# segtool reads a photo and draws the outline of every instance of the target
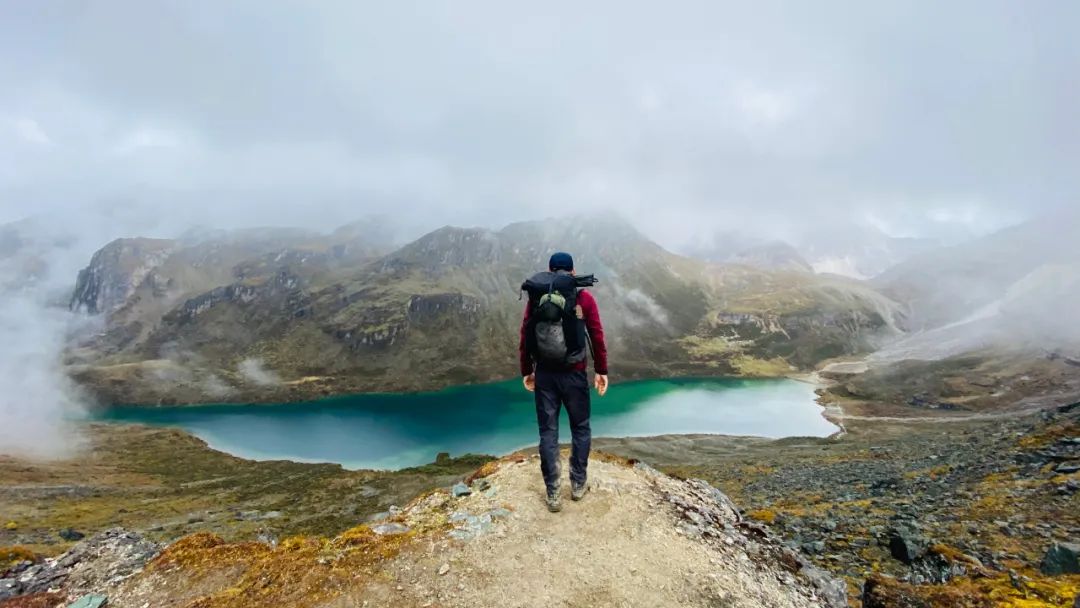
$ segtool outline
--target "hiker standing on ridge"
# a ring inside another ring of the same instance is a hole
[[[590,395],[587,370],[587,348],[593,351],[595,375],[594,384],[601,397],[608,388],[606,347],[596,299],[583,288],[597,282],[591,275],[577,277],[571,254],[560,252],[550,256],[549,271],[536,274],[521,286],[529,295],[521,327],[519,347],[521,373],[525,388],[534,393],[539,433],[539,451],[549,511],[561,511],[561,473],[558,436],[560,409],[565,404],[569,418],[572,441],[570,461],[571,498],[576,501],[583,498],[587,488],[587,465],[591,442],[590,415]]]

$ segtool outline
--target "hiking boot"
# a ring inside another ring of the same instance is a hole
[[[546,503],[549,511],[553,513],[559,512],[562,508],[561,501],[561,488],[557,487],[547,492]]]
[[[580,483],[582,484],[572,483],[571,486],[571,496],[572,500],[576,501],[580,501],[584,496],[588,489],[587,483]]]

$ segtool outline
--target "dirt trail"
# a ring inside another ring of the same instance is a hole
[[[590,490],[582,502],[570,502],[567,489],[562,513],[549,513],[545,505],[536,457],[505,465],[487,479],[491,489],[451,501],[451,519],[496,512],[489,529],[468,540],[440,539],[400,557],[388,568],[394,579],[367,589],[356,599],[369,605],[471,607],[611,606],[796,607],[825,605],[811,585],[776,562],[764,542],[754,541],[737,530],[737,514],[726,499],[701,503],[702,487],[692,486],[647,469],[597,460],[590,461]],[[720,520],[709,526],[710,517]]]

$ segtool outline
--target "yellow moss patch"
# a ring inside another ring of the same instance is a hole
[[[931,480],[935,480],[946,475],[952,470],[948,465],[943,465],[932,468],[907,472],[903,474],[904,478],[909,480],[921,478],[926,478]]]
[[[946,587],[960,597],[985,598],[990,601],[992,606],[1007,608],[1023,608],[1072,607],[1074,599],[1080,590],[1080,576],[1053,578],[1043,577],[1036,575],[1020,589],[1014,587],[1007,574],[991,578],[972,579],[968,578],[955,579]]]
[[[219,536],[205,531],[182,538],[165,549],[151,564],[151,568],[161,568],[178,567],[197,570],[205,568],[213,568],[222,564],[248,563],[264,557],[273,550],[267,545],[255,542],[239,543],[227,543]]]
[[[1058,426],[1052,426],[1039,433],[1030,434],[1019,439],[1017,443],[1019,447],[1027,449],[1036,449],[1048,446],[1063,438],[1075,436],[1080,434],[1080,424],[1071,422]]]
[[[691,359],[699,361],[706,361],[718,359],[724,359],[740,352],[739,346],[722,337],[704,337],[691,335],[684,338],[679,341]]]
[[[622,466],[632,466],[638,462],[636,459],[630,459],[610,453],[597,451],[592,453],[590,457],[601,461]]]
[[[771,359],[760,359],[748,356],[738,356],[731,361],[741,375],[749,377],[780,377],[792,372],[794,368],[785,360],[779,357]]]
[[[740,469],[744,476],[760,476],[772,474],[775,470],[775,468],[771,466],[759,464],[750,464],[746,465],[742,465]]]
[[[750,518],[769,524],[774,523],[778,513],[771,509],[756,509],[747,512],[747,514]]]
[[[23,546],[16,545],[8,547],[0,547],[0,571],[4,570],[22,561],[35,561],[37,557],[33,551]]]
[[[522,454],[512,454],[496,460],[492,460],[486,463],[465,479],[465,483],[471,485],[473,481],[482,478],[487,477],[495,473],[504,463],[518,463],[526,460],[526,456]]]
[[[188,608],[275,608],[281,606],[310,607],[319,606],[334,598],[363,586],[375,576],[381,565],[395,556],[417,536],[415,532],[391,535],[378,535],[368,525],[359,525],[333,538],[296,536],[285,539],[276,548],[260,543],[228,543],[216,535],[201,533],[185,537],[166,549],[151,565],[151,571],[179,571],[188,579],[206,581],[230,568],[225,581],[212,584],[217,590],[190,603]]]

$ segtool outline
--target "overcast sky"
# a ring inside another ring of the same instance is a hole
[[[67,2],[0,0],[0,223],[36,213],[65,223],[104,213],[169,229],[195,222],[228,226],[290,224],[327,228],[373,212],[391,213],[421,227],[443,224],[487,225],[576,211],[616,208],[669,246],[712,230],[738,228],[779,233],[825,222],[855,219],[904,235],[983,232],[1034,214],[1078,205],[1080,166],[1080,3],[1071,0],[1024,2],[612,2],[608,3],[204,1]]]

